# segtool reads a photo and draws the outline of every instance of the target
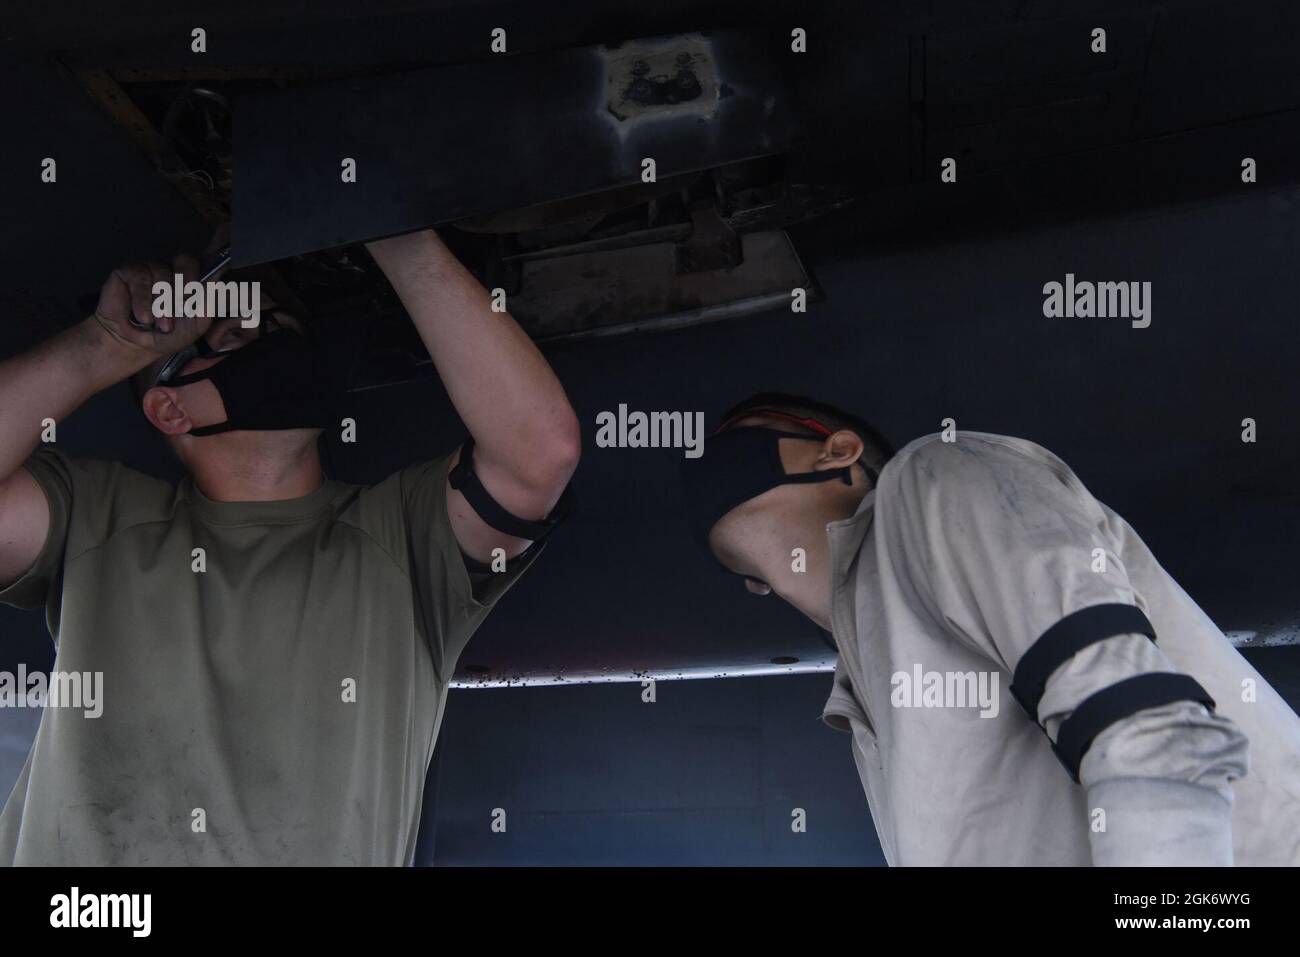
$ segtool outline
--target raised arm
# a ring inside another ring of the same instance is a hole
[[[389,279],[411,317],[456,408],[474,438],[473,466],[485,490],[505,511],[521,519],[536,521],[550,515],[576,467],[581,447],[578,422],[561,385],[540,352],[508,313],[492,311],[488,293],[431,230],[370,243],[367,247]],[[486,524],[460,492],[448,487],[448,506],[453,530],[464,554],[479,561],[490,562],[494,548],[501,547],[510,558],[524,550],[529,539],[508,535]]]
[[[171,269],[153,263],[118,267],[106,280],[94,315],[26,352],[0,363],[0,588],[22,576],[37,559],[48,532],[49,514],[47,502],[35,479],[21,467],[37,446],[46,418],[59,422],[98,392],[134,374],[160,356],[183,347],[199,335],[208,320],[158,318],[156,332],[137,331],[127,320],[132,313],[139,322],[151,323],[152,283],[161,280],[170,282],[175,270],[190,279],[198,266],[192,258],[178,258]]]

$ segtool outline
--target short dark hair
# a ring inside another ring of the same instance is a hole
[[[881,432],[861,417],[831,404],[805,396],[776,392],[765,392],[756,394],[734,406],[724,413],[720,421],[724,423],[748,413],[764,409],[773,409],[812,418],[833,429],[854,431],[862,441],[864,448],[860,461],[878,474],[895,450]]]

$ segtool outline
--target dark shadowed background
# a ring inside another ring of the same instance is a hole
[[[428,786],[420,858],[423,863],[881,864],[847,739],[819,723],[828,673],[659,682],[651,705],[633,684],[565,685],[573,671],[730,673],[797,658],[794,668],[826,668],[830,656],[811,625],[776,599],[755,599],[693,550],[681,516],[677,450],[595,448],[595,415],[613,409],[717,412],[756,390],[811,393],[859,411],[899,445],[953,417],[958,428],[1022,435],[1059,453],[1097,496],[1124,515],[1220,627],[1260,646],[1246,653],[1295,707],[1300,689],[1300,609],[1295,557],[1300,519],[1296,279],[1300,257],[1300,77],[1295,69],[1300,23],[1292,4],[935,4],[866,13],[830,5],[800,12],[838,42],[820,63],[840,70],[835,85],[814,69],[800,81],[825,94],[808,118],[820,131],[815,161],[882,187],[848,209],[793,228],[794,244],[826,295],[803,316],[781,311],[678,330],[546,347],[585,427],[576,514],[473,640],[460,664],[487,673],[562,680],[558,686],[453,690]],[[183,3],[110,26],[31,15],[0,47],[0,79],[8,92],[0,228],[0,354],[13,354],[79,318],[74,303],[118,261],[203,247],[207,227],[52,59],[52,54],[165,60],[167,31],[189,29]],[[325,3],[298,32],[282,33],[271,16],[289,5],[269,1],[258,14],[209,16],[215,36],[240,39],[244,58],[400,60],[420,43],[454,45],[460,20],[479,26],[460,4],[374,4],[362,18]],[[340,478],[368,483],[411,461],[450,451],[464,433],[437,382],[427,379],[357,395],[360,443],[332,449]],[[1093,15],[1124,19],[1135,47],[1119,59],[1132,83],[1051,114],[1051,141],[1016,108],[1016,92],[1044,74],[1033,40]],[[667,4],[652,12],[555,4],[520,13],[522,41],[540,48],[742,21],[751,14],[734,6]],[[171,466],[119,388],[99,397],[58,427],[60,448],[165,474]],[[1081,279],[1151,282],[1153,324],[1139,331],[1122,320],[1044,319],[1042,286],[1071,272]],[[970,150],[970,205],[915,191],[914,127],[920,122],[922,153]],[[50,666],[52,651],[41,615],[0,608],[0,668]],[[7,794],[35,731],[34,714],[0,709],[0,794]],[[908,78],[918,37],[930,44],[928,99],[919,110]],[[961,101],[960,91],[1005,87],[997,114]],[[38,184],[40,157],[61,157],[58,189]],[[764,3],[751,16],[779,24],[791,5]],[[991,49],[1018,80],[980,73]],[[1258,158],[1259,183],[1240,184],[1239,157]],[[792,809],[808,811],[808,833],[791,833]],[[507,833],[489,830],[494,808],[508,811]],[[1245,417],[1257,420],[1258,442],[1239,440]],[[1159,144],[1136,159],[1117,143]],[[1034,166],[1007,173],[1015,158],[1034,157]],[[1125,170],[1142,165],[1139,196]]]

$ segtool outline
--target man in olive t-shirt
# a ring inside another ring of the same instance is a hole
[[[54,672],[101,676],[102,714],[67,706],[46,706],[34,745],[0,820],[0,862],[22,864],[409,864],[413,861],[424,779],[457,657],[492,605],[530,563],[577,460],[577,424],[561,388],[537,350],[508,315],[490,312],[485,293],[431,232],[369,244],[421,334],[473,441],[446,459],[412,465],[368,489],[324,479],[315,444],[327,422],[301,394],[330,399],[300,363],[300,323],[288,315],[245,331],[242,323],[207,317],[171,320],[152,315],[148,289],[161,267],[122,267],[106,282],[95,317],[0,367],[0,601],[27,608],[44,606],[57,650]],[[177,487],[110,462],[73,459],[36,443],[43,417],[62,418],[96,390],[135,375],[145,414],[167,437],[190,474]],[[266,384],[268,365],[295,382],[296,394]],[[233,373],[191,378],[228,362]],[[183,350],[201,338],[207,347],[189,359]]]

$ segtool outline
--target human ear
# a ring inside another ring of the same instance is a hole
[[[856,433],[850,430],[839,430],[826,437],[820,450],[818,458],[814,466],[817,471],[848,467],[860,459],[864,451],[864,443]]]
[[[744,581],[746,589],[752,594],[762,596],[770,595],[772,591],[771,586],[766,583],[762,582],[746,577]]]
[[[167,435],[178,435],[188,433],[192,426],[189,416],[180,401],[178,390],[170,387],[156,386],[147,391],[142,400],[142,406],[146,417],[155,428]]]

